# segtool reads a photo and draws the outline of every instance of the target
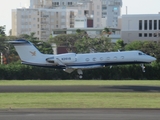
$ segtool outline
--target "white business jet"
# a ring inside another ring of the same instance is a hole
[[[82,78],[83,73],[82,70],[85,69],[89,69],[98,68],[115,65],[128,64],[141,64],[141,65],[143,72],[145,72],[145,68],[143,64],[146,63],[151,63],[151,62],[156,60],[156,58],[148,55],[140,51],[127,51],[119,52],[121,51],[115,52],[111,52],[91,53],[80,54],[72,53],[68,53],[55,55],[51,54],[42,54],[31,42],[22,39],[14,41],[9,41],[9,43],[13,44],[20,57],[21,61],[22,59],[22,64],[37,66],[44,67],[49,67],[57,69],[62,69],[66,72],[70,73],[74,71],[76,69],[79,75],[79,78]]]

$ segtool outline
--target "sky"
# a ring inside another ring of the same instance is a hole
[[[122,11],[122,15],[125,14],[126,14],[126,5],[127,7],[127,13],[130,14],[158,14],[160,11],[160,0],[122,0],[123,2]],[[29,4],[30,0],[0,0],[0,26],[6,25],[6,32],[7,36],[9,33],[10,28],[11,30],[11,10],[14,9],[25,6],[29,6]]]

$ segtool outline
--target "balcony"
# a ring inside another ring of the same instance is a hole
[[[46,28],[41,28],[42,31],[48,31],[50,29]]]
[[[41,22],[41,24],[48,24],[48,22]]]
[[[45,18],[50,16],[48,15],[41,15],[41,17],[45,17]]]
[[[58,5],[52,4],[52,7],[59,7],[61,5]]]

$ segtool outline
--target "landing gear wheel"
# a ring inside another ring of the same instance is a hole
[[[84,77],[81,75],[79,75],[79,78],[82,79]]]
[[[78,69],[77,72],[79,76],[80,79],[84,78],[83,77],[83,71],[80,69]]]

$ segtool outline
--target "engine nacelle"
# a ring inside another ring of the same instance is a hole
[[[65,64],[76,62],[75,61],[76,54],[74,53],[67,53],[65,54],[60,54],[53,56],[55,57],[47,58],[46,60],[47,62],[52,63],[55,65],[64,65],[62,64],[66,65]]]

